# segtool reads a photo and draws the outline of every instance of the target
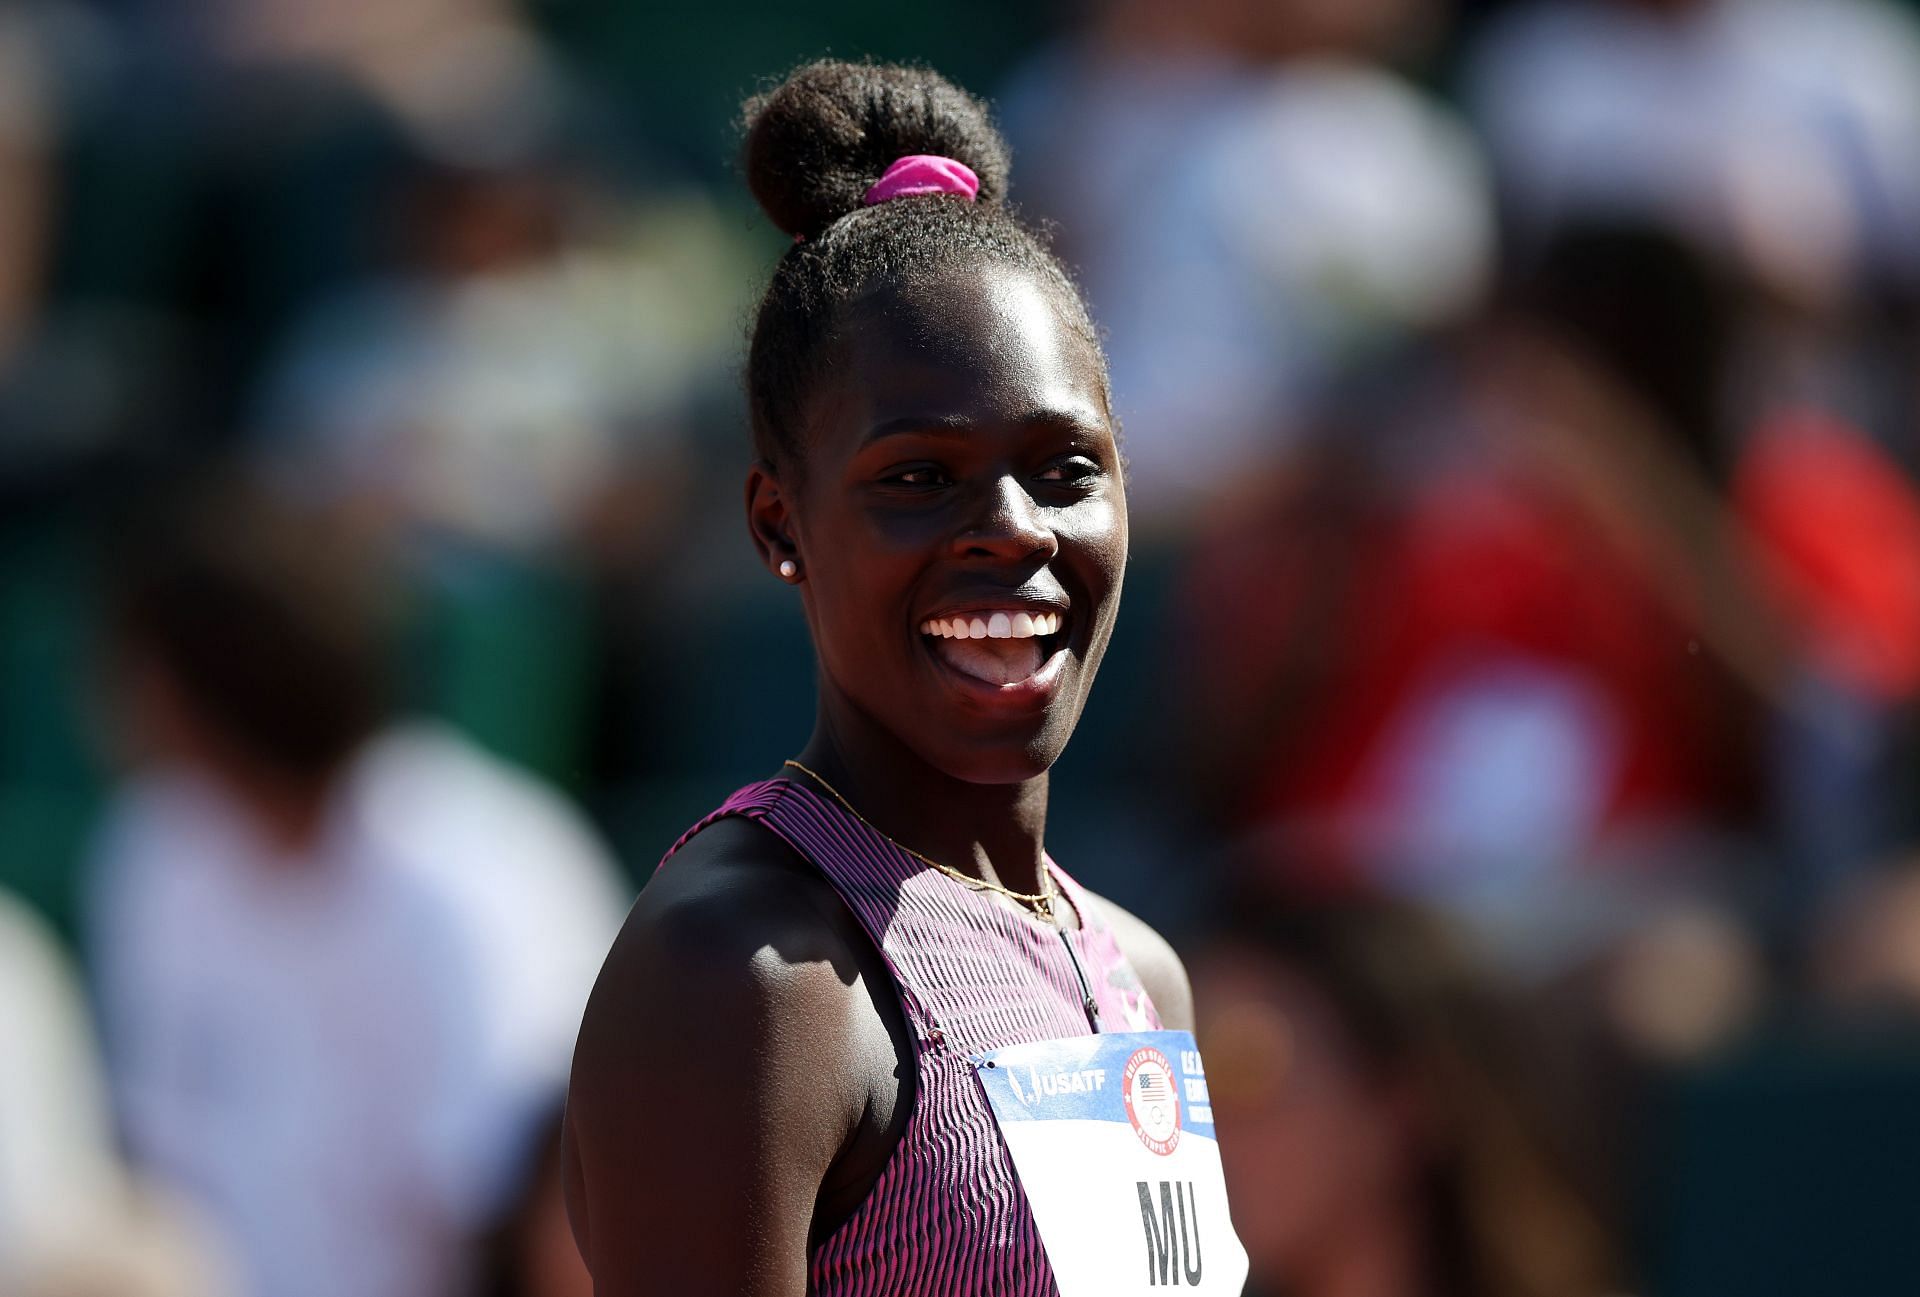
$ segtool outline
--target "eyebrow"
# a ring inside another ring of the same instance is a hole
[[[907,416],[886,420],[873,426],[864,437],[862,445],[869,445],[894,436],[917,435],[944,438],[958,438],[972,435],[981,425],[963,415],[940,416]],[[1096,434],[1108,431],[1105,422],[1073,411],[1056,409],[1035,409],[1016,416],[1011,422],[1024,428]]]

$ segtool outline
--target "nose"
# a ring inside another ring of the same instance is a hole
[[[1059,552],[1058,540],[1040,508],[1015,476],[1006,474],[997,478],[992,489],[983,496],[979,513],[955,538],[956,551],[963,557],[979,557],[1016,561],[1038,557],[1044,562]]]

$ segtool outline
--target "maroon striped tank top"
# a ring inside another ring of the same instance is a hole
[[[886,960],[918,1049],[916,1097],[907,1127],[868,1197],[810,1259],[810,1292],[825,1297],[883,1294],[1018,1297],[1058,1297],[1037,1228],[969,1056],[1015,1044],[1089,1034],[1090,1028],[1073,949],[1105,1030],[1158,1029],[1158,1015],[1108,927],[1078,885],[1048,859],[1053,876],[1081,922],[1077,930],[1058,928],[1003,905],[917,860],[821,794],[788,779],[747,785],[685,834],[667,855],[722,816],[741,815],[770,829],[827,878]]]

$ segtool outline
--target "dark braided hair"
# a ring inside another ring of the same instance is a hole
[[[779,465],[795,463],[805,453],[800,430],[805,403],[848,306],[876,288],[909,286],[990,263],[1030,272],[1054,289],[1069,321],[1100,357],[1097,334],[1072,278],[1037,233],[1022,225],[1004,204],[1009,172],[1008,150],[983,103],[930,69],[825,60],[802,65],[777,87],[746,102],[744,162],[750,189],[773,224],[797,240],[776,266],[757,313],[749,351],[747,386],[756,451]],[[980,180],[977,202],[950,195],[899,198],[868,207],[863,196],[893,162],[914,153],[946,156],[971,167]]]

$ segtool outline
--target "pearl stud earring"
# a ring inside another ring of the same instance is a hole
[[[798,568],[796,563],[791,558],[780,562],[778,570],[781,577],[789,581],[797,579]]]

